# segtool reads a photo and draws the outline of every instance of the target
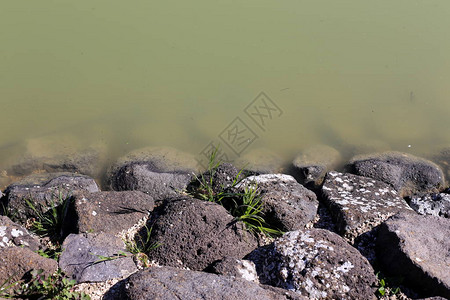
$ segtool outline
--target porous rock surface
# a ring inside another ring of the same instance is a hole
[[[371,265],[359,252],[338,235],[323,229],[313,229],[289,232],[277,239],[270,245],[256,249],[246,258],[255,262],[261,284],[267,284],[291,290],[310,299],[374,299],[374,286],[377,280]]]
[[[416,212],[422,215],[429,215],[438,216],[446,218],[450,218],[450,194],[444,193],[440,193],[438,194],[433,194],[427,195],[420,197],[412,197],[412,198],[409,204]]]
[[[118,161],[111,169],[108,176],[111,189],[118,191],[127,190],[138,190],[149,194],[156,200],[162,200],[177,197],[180,191],[184,190],[190,182],[197,168],[197,162],[192,155],[167,147],[149,147],[142,149],[136,150],[121,158]]]
[[[28,248],[14,247],[6,247],[4,248],[0,248],[0,283],[5,283],[9,278],[9,283],[13,283],[21,279],[24,275],[30,271],[42,269],[46,276],[53,274],[57,269],[57,263],[55,260],[43,257]]]
[[[8,186],[5,191],[5,195],[1,200],[2,203],[14,217],[14,219],[24,223],[28,217],[35,217],[35,212],[27,205],[26,200],[31,201],[35,207],[42,206],[42,208],[50,208],[54,203],[58,203],[60,194],[63,199],[79,191],[98,192],[99,188],[93,179],[85,175],[70,173],[45,173],[41,174],[34,174],[26,177],[19,181]]]
[[[377,244],[377,256],[382,266],[389,275],[403,277],[406,284],[416,287],[420,287],[429,296],[441,296],[450,298],[450,220],[445,218],[430,216],[425,216],[403,212],[392,217],[382,224],[378,233]]]
[[[410,196],[416,194],[420,194],[436,192],[443,188],[445,181],[444,174],[440,167],[431,161],[408,154],[399,152],[392,151],[379,154],[374,154],[357,156],[352,159],[349,165],[352,173],[382,181],[391,185],[399,192],[402,197]]]
[[[37,251],[40,246],[39,241],[36,237],[32,235],[23,227],[13,222],[6,216],[0,216],[0,248],[12,246],[16,246],[28,248],[33,251]]]
[[[241,258],[257,247],[257,242],[254,236],[246,230],[243,223],[234,221],[234,219],[221,205],[196,199],[188,198],[166,202],[155,210],[149,223],[148,228],[152,227],[151,240],[161,245],[148,253],[149,257],[161,265],[177,267],[186,267],[193,270],[202,270],[213,262],[227,256]]]
[[[325,201],[337,226],[337,232],[345,237],[349,242],[353,243],[356,237],[371,230],[378,225],[391,216],[401,211],[406,210],[412,211],[408,205],[391,186],[383,182],[369,178],[346,173],[333,172],[328,173],[324,181],[322,188],[322,192]]]
[[[81,233],[90,232],[104,232],[113,234],[117,234],[123,230],[131,227],[141,219],[147,216],[154,209],[154,201],[151,196],[139,191],[109,191],[105,192],[99,192],[93,193],[85,192],[81,192],[74,196],[73,202],[73,208],[70,215],[71,221],[69,222],[71,227],[71,232]]]
[[[228,300],[256,299],[261,300],[297,300],[306,299],[289,291],[279,289],[265,288],[255,283],[229,276],[223,276],[209,273],[178,269],[169,267],[156,267],[143,270],[132,275],[127,279],[125,284],[122,285],[124,289],[121,295],[114,299],[127,299],[131,300],[152,299],[194,299],[215,300],[219,299]]]
[[[70,234],[65,240],[62,246],[63,251],[59,259],[59,266],[66,275],[74,279],[79,283],[84,282],[96,282],[105,281],[114,278],[119,278],[135,272],[137,268],[132,258],[131,253],[126,252],[125,245],[121,239],[105,233],[89,233],[87,234]],[[102,259],[109,256],[111,259]]]
[[[296,156],[292,163],[291,171],[298,182],[308,187],[317,188],[321,185],[327,172],[335,169],[342,160],[340,153],[332,147],[325,145],[316,145],[306,149]]]
[[[283,174],[263,174],[265,175],[250,176],[241,181],[236,187],[238,191],[243,192],[245,188],[256,186],[261,195],[262,204],[262,212],[267,223],[283,231],[290,231],[302,228],[308,223],[312,221],[316,215],[319,203],[315,194],[297,182],[292,176]]]

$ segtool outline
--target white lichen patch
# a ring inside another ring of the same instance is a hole
[[[349,261],[346,262],[340,266],[336,268],[336,271],[340,271],[341,272],[346,273],[354,267],[354,265]]]
[[[2,237],[6,235],[6,233],[7,227],[5,226],[0,226],[0,237]]]
[[[242,278],[249,281],[257,283],[259,283],[258,277],[255,266],[252,262],[245,260],[240,260],[241,265],[242,266],[237,269]]]
[[[24,235],[23,231],[19,230],[15,228],[14,227],[11,231],[11,236],[14,237],[18,237]]]

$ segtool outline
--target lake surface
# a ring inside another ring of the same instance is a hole
[[[2,171],[23,155],[42,153],[60,147],[83,147],[99,143],[106,145],[108,158],[112,159],[142,146],[171,146],[197,155],[211,143],[221,145],[233,159],[257,149],[269,149],[287,161],[304,148],[316,144],[328,144],[344,152],[373,145],[422,155],[450,145],[448,130],[450,123],[450,41],[448,37],[450,1],[268,1],[264,0],[234,1],[56,1],[0,1],[0,167]],[[244,136],[231,135],[233,129],[237,135],[245,131]]]

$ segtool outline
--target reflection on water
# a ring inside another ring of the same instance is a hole
[[[121,1],[86,1],[66,2],[46,0],[37,2],[5,1],[0,2],[0,70],[0,100],[2,111],[0,118],[0,169],[27,155],[49,156],[58,147],[69,147],[73,151],[101,144],[107,161],[138,147],[153,145],[168,145],[197,154],[214,139],[238,116],[246,123],[244,108],[263,90],[284,112],[263,130],[257,126],[253,129],[258,137],[245,151],[266,148],[288,160],[298,151],[312,144],[330,144],[349,155],[370,145],[421,154],[450,144],[448,132],[450,105],[450,41],[448,37],[450,3],[446,1],[379,1],[372,3],[357,1],[290,1],[277,2],[265,0],[164,2],[136,1],[132,4]],[[64,145],[39,145],[51,142]]]

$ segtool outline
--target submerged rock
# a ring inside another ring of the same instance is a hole
[[[391,151],[379,154],[375,154],[358,156],[352,159],[349,166],[355,174],[375,179],[390,184],[399,192],[401,197],[412,196],[410,195],[437,192],[444,187],[444,175],[440,167],[430,161],[404,153]]]
[[[450,298],[450,224],[449,219],[432,216],[422,216],[417,214],[401,213],[392,217],[381,225],[378,235],[377,242],[377,256],[384,270],[391,276],[400,276],[404,278],[404,283],[410,286],[421,289],[421,292],[427,296],[441,296]]]
[[[303,184],[308,187],[317,188],[321,185],[327,172],[336,169],[342,159],[340,153],[335,149],[329,146],[323,145],[315,145],[317,146],[310,147],[306,149],[293,160],[291,168],[293,175],[299,183]]]
[[[245,154],[237,159],[235,163],[238,168],[246,170],[254,173],[261,174],[268,174],[281,172],[283,169],[282,162],[282,158],[277,154],[270,151],[266,149],[256,149],[245,153]]]
[[[178,197],[181,191],[185,189],[192,179],[197,169],[197,162],[192,155],[167,147],[150,147],[133,151],[120,159],[111,169],[108,176],[111,189],[117,191],[132,190],[136,190],[144,192],[152,196],[155,201]]]
[[[79,173],[97,178],[104,166],[105,160],[106,144],[96,143],[86,146],[82,145],[75,137],[67,135],[48,135],[40,137],[26,140],[24,142],[17,145],[17,153],[20,153],[20,157],[17,157],[10,165],[7,170],[9,175],[18,176],[24,176],[43,171],[51,173],[56,172],[64,172]]]
[[[309,230],[289,232],[277,239],[270,245],[256,249],[246,258],[254,261],[261,283],[291,290],[310,299],[374,299],[374,287],[377,280],[371,265],[359,252],[338,235],[322,229],[309,229]]]

